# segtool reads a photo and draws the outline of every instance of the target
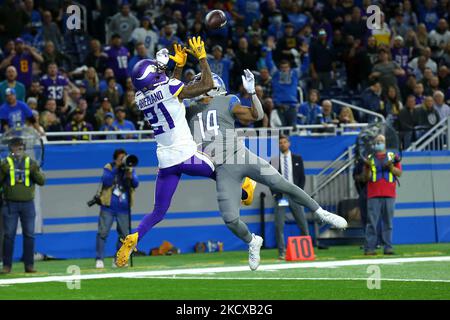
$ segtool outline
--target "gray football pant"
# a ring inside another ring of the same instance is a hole
[[[259,183],[266,185],[274,192],[279,192],[288,195],[291,200],[299,205],[306,207],[313,212],[320,208],[317,202],[313,199],[299,187],[289,182],[273,167],[268,162],[252,153],[248,149],[244,149],[243,154],[245,157],[245,163],[223,164],[219,165],[216,169],[216,186],[219,210],[226,225],[234,234],[248,244],[253,239],[246,224],[240,218],[241,186],[243,178],[248,177]]]

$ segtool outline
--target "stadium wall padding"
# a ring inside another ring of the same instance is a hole
[[[131,154],[136,154],[140,160],[137,170],[141,183],[137,191],[137,201],[133,211],[133,228],[137,226],[144,214],[151,211],[153,205],[154,183],[157,171],[156,146],[154,142],[109,143],[54,145],[47,145],[44,169],[47,177],[47,185],[41,189],[41,201],[43,220],[43,234],[36,234],[36,251],[59,258],[95,258],[95,242],[97,226],[98,206],[89,208],[86,203],[96,192],[104,164],[111,161],[113,151],[120,147],[124,148]],[[450,152],[403,153],[404,173],[400,180],[394,223],[394,240],[396,244],[419,243],[450,242]],[[225,250],[243,250],[247,247],[227,229],[222,220],[217,206],[214,182],[207,179],[183,176],[165,219],[152,230],[148,234],[140,243],[138,248],[148,254],[151,248],[157,247],[165,240],[169,241],[184,252],[193,252],[196,242],[214,240],[223,242]],[[342,136],[340,137],[292,137],[292,150],[304,158],[307,177],[306,192],[310,191],[311,177],[355,142],[355,136]],[[259,204],[259,193],[264,192],[267,196],[265,202],[265,245],[269,248],[275,248],[273,203],[270,191],[267,187],[258,184],[254,201],[251,206],[242,208],[241,215],[252,231],[257,233],[261,231]],[[106,256],[112,256],[115,251],[117,236],[114,225],[106,244]],[[15,259],[20,258],[22,250],[22,239],[19,235],[15,247]],[[287,224],[285,236],[297,234],[296,226]]]

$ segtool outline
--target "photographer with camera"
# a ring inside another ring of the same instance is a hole
[[[134,193],[139,184],[138,178],[134,168],[138,162],[138,158],[133,155],[128,155],[124,149],[115,149],[113,156],[114,161],[105,165],[103,171],[101,191],[87,204],[90,206],[97,204],[101,206],[96,241],[96,268],[104,268],[104,249],[107,237],[115,219],[117,223],[117,231],[119,235],[119,239],[117,243],[117,249],[121,244],[120,239],[124,239],[129,234],[131,219],[131,208],[133,204]],[[115,266],[115,260],[112,265]]]

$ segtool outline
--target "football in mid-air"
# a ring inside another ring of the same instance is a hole
[[[227,19],[225,13],[221,10],[213,10],[208,13],[205,18],[205,22],[206,26],[210,29],[217,29],[221,28],[226,25],[227,21]]]

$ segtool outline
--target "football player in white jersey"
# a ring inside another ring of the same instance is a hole
[[[137,92],[135,98],[138,107],[144,114],[146,119],[152,126],[157,144],[157,153],[159,168],[156,183],[154,208],[152,213],[146,215],[139,225],[135,232],[127,236],[117,254],[117,266],[122,267],[126,265],[131,253],[135,248],[138,242],[152,227],[163,219],[170,205],[172,198],[182,174],[214,178],[214,166],[211,160],[197,151],[197,146],[192,137],[185,116],[185,108],[182,103],[183,99],[196,97],[207,92],[213,88],[214,84],[209,66],[206,57],[204,42],[200,37],[189,39],[190,50],[176,45],[176,52],[175,56],[166,55],[180,66],[185,64],[187,56],[184,52],[188,51],[198,59],[201,70],[201,79],[198,83],[187,85],[176,79],[169,79],[165,73],[165,66],[168,61],[159,61],[148,59],[142,60],[135,65],[132,72],[132,80]]]

